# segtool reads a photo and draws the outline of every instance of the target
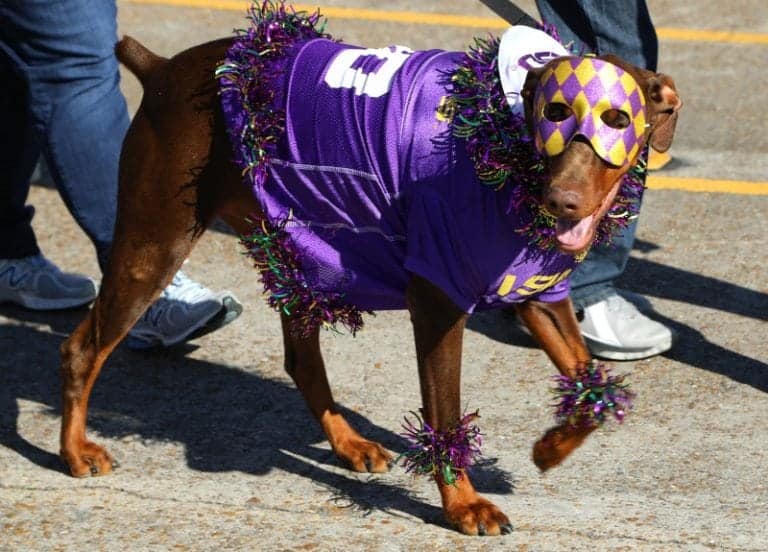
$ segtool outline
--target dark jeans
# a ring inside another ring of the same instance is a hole
[[[38,247],[30,223],[35,209],[26,204],[30,178],[37,160],[42,155],[45,159],[53,179],[67,207],[95,246],[100,264],[104,268],[111,243],[116,212],[118,162],[121,145],[130,122],[125,101],[119,87],[118,64],[114,54],[117,8],[114,0],[0,0],[0,152],[0,258],[17,258],[38,253]],[[43,222],[51,227],[57,224],[55,220]]]
[[[555,25],[564,44],[574,43],[571,48],[575,53],[590,52],[601,54],[612,53],[635,65],[656,71],[658,52],[658,39],[644,0],[536,0],[543,21]],[[615,292],[613,285],[614,280],[624,272],[634,242],[637,220],[619,237],[615,238],[610,246],[594,246],[571,278],[571,297],[577,309],[599,302]]]

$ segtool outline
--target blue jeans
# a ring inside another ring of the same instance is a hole
[[[17,258],[40,253],[30,223],[35,210],[26,204],[30,178],[37,160],[42,155],[45,159],[52,177],[67,207],[95,246],[100,266],[105,266],[111,244],[116,213],[118,164],[122,142],[130,122],[125,100],[119,88],[118,64],[114,54],[114,46],[117,39],[116,4],[114,0],[0,0],[0,109],[0,258]],[[44,221],[50,226],[56,225],[56,221]]]
[[[543,21],[556,26],[563,44],[570,45],[574,53],[591,52],[599,54],[612,53],[637,66],[656,71],[658,56],[658,39],[644,0],[535,0]],[[634,242],[637,220],[608,246],[594,246],[571,277],[571,297],[577,310],[601,301],[616,292],[612,282],[624,272]]]

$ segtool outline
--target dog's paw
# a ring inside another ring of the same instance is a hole
[[[566,425],[562,425],[551,428],[547,431],[543,437],[534,444],[532,457],[535,464],[540,470],[545,471],[560,464],[574,450],[583,443],[586,438],[595,428],[595,426],[585,427]]]
[[[392,455],[382,446],[378,443],[361,438],[347,440],[335,446],[335,451],[338,457],[353,470],[358,472],[381,473],[387,472],[391,466],[393,461]]]
[[[444,510],[448,523],[462,533],[475,536],[497,536],[511,533],[513,529],[510,521],[504,513],[490,501],[478,496],[474,501],[463,504],[452,504],[449,509]]]
[[[89,441],[86,441],[75,450],[61,451],[60,456],[69,467],[71,475],[78,478],[106,475],[112,472],[119,465],[104,448]]]

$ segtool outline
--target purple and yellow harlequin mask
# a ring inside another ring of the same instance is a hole
[[[550,156],[560,154],[576,135],[581,135],[588,140],[599,157],[614,166],[623,166],[638,153],[646,127],[647,117],[645,99],[642,91],[632,75],[615,65],[593,57],[569,57],[561,60],[545,70],[541,77],[534,99],[535,145],[540,154]],[[607,111],[613,109],[621,111],[629,116],[630,122],[626,128],[614,128],[605,123],[601,117]],[[557,122],[547,119],[544,114],[546,106],[552,103],[565,104],[571,111],[570,115]]]

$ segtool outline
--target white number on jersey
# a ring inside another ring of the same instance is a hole
[[[332,88],[354,89],[356,95],[365,95],[371,97],[379,97],[388,93],[394,76],[412,53],[411,49],[401,46],[391,46],[387,48],[373,49],[348,49],[341,52],[332,62],[325,75],[325,83]]]

